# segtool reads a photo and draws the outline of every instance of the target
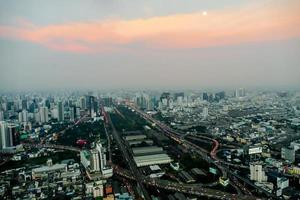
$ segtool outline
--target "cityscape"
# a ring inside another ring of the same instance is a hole
[[[247,200],[300,199],[300,13],[300,4],[297,0],[212,1],[144,0],[120,1],[71,0],[38,1],[34,0],[22,1],[0,1],[0,199],[35,200],[51,199],[64,200],[94,199],[99,200]]]

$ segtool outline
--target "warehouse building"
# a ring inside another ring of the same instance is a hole
[[[136,140],[128,141],[128,142],[130,146],[139,145],[143,143],[147,144],[148,145],[153,145],[153,140],[148,139],[144,140],[145,139],[141,140]]]
[[[126,141],[141,140],[145,139],[148,137],[146,135],[142,134],[140,135],[130,135],[124,136],[124,138]]]
[[[163,149],[162,147],[154,146],[149,146],[147,147],[140,147],[132,148],[132,149],[134,156],[148,155],[151,154],[163,153]]]
[[[163,153],[159,154],[151,155],[138,156],[134,156],[134,160],[136,163],[137,167],[147,166],[152,165],[161,164],[165,164],[169,163],[173,161],[167,154]]]
[[[191,183],[195,182],[195,180],[188,172],[184,171],[183,171],[179,173],[179,177],[186,183]]]

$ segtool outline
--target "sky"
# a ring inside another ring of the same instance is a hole
[[[47,89],[159,89],[165,88],[174,89],[235,88],[300,88],[300,0],[191,0],[187,1],[177,0],[129,0],[54,0],[50,1],[30,0],[23,1],[13,0],[0,0],[0,91]]]

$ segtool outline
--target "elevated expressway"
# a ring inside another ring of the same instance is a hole
[[[191,151],[195,152],[200,155],[203,159],[212,164],[215,164],[222,172],[223,176],[230,176],[253,187],[267,196],[273,199],[279,199],[276,195],[269,192],[260,187],[256,186],[254,183],[247,179],[230,170],[230,167],[234,167],[242,169],[250,169],[246,166],[229,163],[220,159],[216,156],[218,149],[220,145],[218,141],[214,139],[210,138],[206,136],[197,136],[201,139],[205,139],[213,143],[213,147],[210,152],[189,141],[184,139],[186,137],[184,133],[182,133],[173,130],[165,124],[155,119],[146,113],[145,113],[139,109],[130,102],[125,102],[125,105],[135,111],[143,118],[153,124],[167,136],[182,145],[187,149]]]

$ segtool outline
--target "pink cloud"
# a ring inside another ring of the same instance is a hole
[[[39,44],[51,49],[63,51],[78,52],[103,51],[109,51],[114,49],[123,48],[131,44],[138,43],[145,47],[158,48],[200,48],[212,46],[240,44],[238,43],[288,39],[300,36],[300,14],[297,13],[300,9],[300,3],[293,0],[279,1],[280,3],[273,3],[248,5],[242,8],[235,8],[223,10],[215,10],[207,11],[208,15],[203,15],[202,11],[200,12],[176,15],[155,17],[146,19],[122,20],[110,20],[94,22],[82,22],[42,26],[37,26],[26,21],[18,26],[0,26],[0,37],[12,39],[17,39]]]

